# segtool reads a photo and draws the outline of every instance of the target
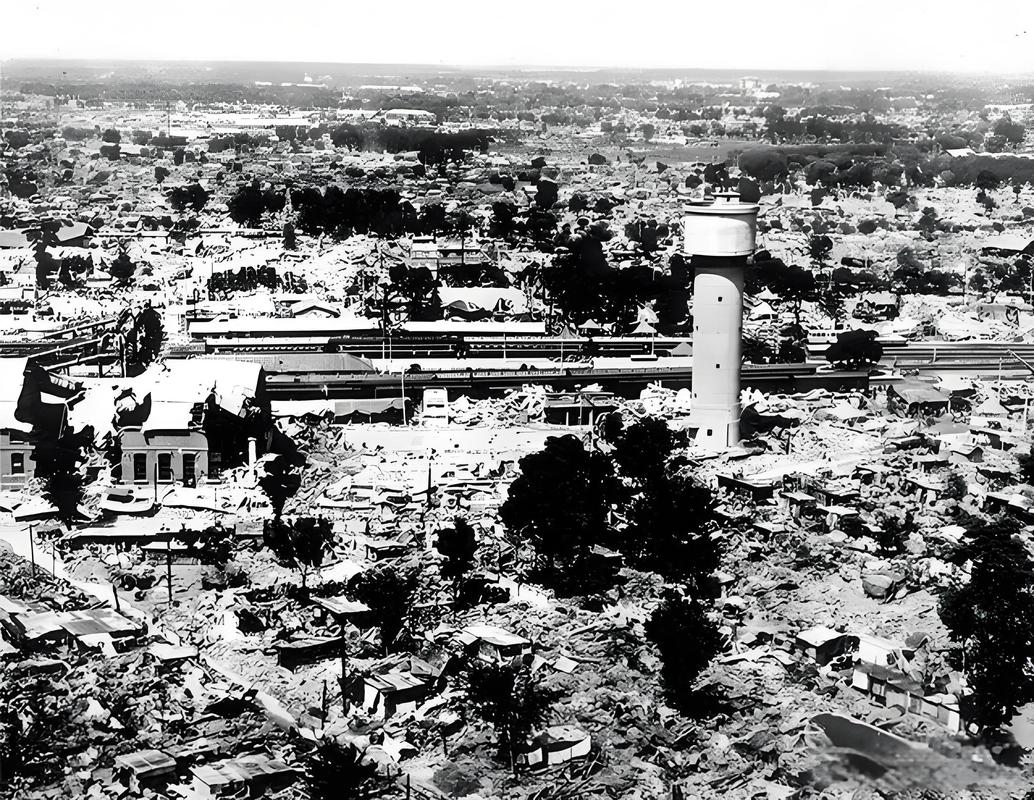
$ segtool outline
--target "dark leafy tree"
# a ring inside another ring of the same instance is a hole
[[[4,130],[4,138],[8,145],[15,149],[19,149],[28,145],[31,141],[31,137],[28,131],[12,129]]]
[[[520,462],[521,474],[511,485],[500,514],[511,538],[517,545],[530,544],[534,554],[530,574],[559,591],[577,592],[593,577],[583,568],[593,546],[607,542],[609,531],[608,512],[616,487],[611,460],[601,453],[587,451],[579,439],[571,435],[547,438],[544,450],[523,457]]]
[[[227,206],[231,219],[241,225],[254,228],[259,226],[266,208],[265,198],[256,180],[250,184],[239,187],[227,202]]]
[[[833,247],[833,243],[829,236],[824,235],[812,235],[809,239],[808,249],[810,257],[815,266],[820,268],[825,266],[828,257]]]
[[[109,273],[118,285],[122,286],[126,286],[130,284],[136,271],[136,266],[125,249],[120,249],[118,256],[112,262],[109,266]]]
[[[288,499],[294,495],[301,486],[301,474],[294,469],[295,465],[286,455],[281,455],[266,462],[264,475],[259,478],[259,485],[269,500],[274,514],[274,522],[278,522],[282,516],[284,507]]]
[[[461,583],[474,566],[477,547],[475,529],[461,517],[454,518],[453,527],[440,530],[437,535],[436,548],[445,560],[441,567],[441,575],[452,583],[454,600],[458,597]]]
[[[739,166],[741,171],[757,180],[762,182],[780,180],[788,174],[787,159],[784,153],[776,148],[764,147],[747,149],[739,158]]]
[[[92,428],[79,431],[66,427],[59,435],[48,429],[34,429],[32,436],[34,444],[33,455],[36,466],[35,477],[43,481],[43,496],[56,507],[58,517],[70,526],[79,516],[78,508],[82,497],[84,476],[83,472],[84,456],[92,442]]]
[[[182,212],[189,208],[195,212],[200,212],[208,202],[209,194],[201,185],[195,182],[184,186],[174,186],[169,195],[170,203],[177,212]]]
[[[999,187],[1001,180],[995,172],[989,169],[983,169],[978,172],[974,181],[975,188],[982,191],[991,191],[995,190]]]
[[[103,142],[114,144],[119,144],[121,141],[121,134],[117,129],[111,128],[104,131],[101,138]]]
[[[162,351],[165,337],[161,314],[152,307],[148,306],[136,312],[126,308],[120,315],[117,326],[128,373],[132,375],[138,374],[156,359]]]
[[[984,732],[999,730],[1008,724],[1023,706],[1034,701],[1034,624],[1034,563],[1020,536],[1019,525],[1011,519],[1000,519],[970,531],[952,558],[959,564],[970,563],[969,580],[944,590],[939,601],[939,614],[954,644],[951,656],[954,664],[964,670],[974,693],[969,720]]]
[[[1025,483],[1034,485],[1034,447],[1031,447],[1028,453],[1024,454],[1020,453],[1017,457],[1020,469],[1020,475]]]
[[[673,706],[687,713],[694,712],[694,684],[699,675],[724,648],[724,639],[716,624],[709,616],[705,605],[677,590],[669,590],[646,623],[645,629],[647,637],[658,649],[662,662],[661,675],[667,696]]]
[[[307,577],[310,570],[317,569],[322,565],[325,555],[334,549],[335,536],[330,521],[322,517],[300,517],[292,521],[282,518],[270,521],[264,526],[263,539],[265,546],[274,552],[281,561],[293,564],[300,574],[303,589],[307,588]]]
[[[34,253],[36,280],[36,284],[41,288],[46,289],[50,287],[53,279],[54,274],[60,266],[59,261],[48,252],[45,239],[41,239],[34,248]]]
[[[356,599],[369,607],[380,634],[382,645],[386,653],[400,644],[400,635],[409,620],[419,581],[419,574],[414,569],[402,569],[387,565],[382,565],[357,574],[348,583],[348,592]]]
[[[375,763],[365,760],[365,753],[350,743],[342,743],[332,740],[325,740],[304,759],[304,772],[309,798],[313,800],[367,800],[387,795],[391,781],[380,774]]]
[[[538,181],[535,199],[536,205],[543,210],[549,210],[557,203],[559,191],[557,183],[549,179],[543,178]]]
[[[464,676],[467,702],[474,713],[495,729],[500,757],[508,760],[513,771],[517,775],[517,756],[536,729],[546,721],[555,698],[539,684],[529,666],[522,663],[491,664],[475,661],[468,666]]]
[[[166,178],[170,175],[170,171],[165,166],[157,165],[154,170],[154,174],[156,182],[159,186],[163,183]]]
[[[893,189],[886,194],[885,198],[896,210],[900,210],[903,208],[910,202],[911,198],[905,190],[901,189]]]
[[[899,293],[918,294],[917,293],[946,295],[955,286],[961,282],[959,277],[953,273],[928,268],[920,262],[913,251],[909,248],[904,248],[897,254],[897,266],[892,274],[892,280]]]
[[[609,432],[613,446],[612,455],[622,477],[639,485],[663,479],[665,470],[674,450],[688,446],[688,437],[685,431],[673,430],[664,419],[656,417],[646,417],[629,426],[612,426]]]
[[[1003,137],[1004,140],[1012,144],[1022,144],[1024,140],[1025,132],[1024,124],[1015,122],[1007,115],[997,120],[993,128],[994,134]]]
[[[620,509],[626,524],[617,537],[617,544],[632,566],[653,571],[669,579],[689,580],[701,588],[719,564],[719,551],[711,536],[714,501],[712,491],[682,473],[683,462],[674,456],[674,451],[687,445],[688,439],[684,431],[672,431],[664,419],[649,417],[610,433],[613,438],[613,457],[623,482]]]
[[[294,226],[291,222],[285,222],[283,228],[283,247],[288,250],[293,250],[297,248],[297,238]]]
[[[883,348],[877,340],[877,332],[869,330],[857,329],[839,334],[836,341],[827,348],[826,359],[831,363],[849,369],[863,369],[869,367],[878,362],[882,355]]]
[[[777,260],[770,265],[767,280],[768,287],[785,302],[791,302],[795,319],[795,324],[800,328],[800,317],[803,303],[814,298],[816,290],[816,283],[814,275],[811,271],[796,265],[778,267],[783,263]]]

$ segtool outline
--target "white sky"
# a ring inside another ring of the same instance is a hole
[[[686,67],[751,69],[918,70],[963,72],[1034,73],[1034,0],[853,0],[712,0],[519,0],[503,3],[487,0],[261,0],[0,0],[0,59],[27,57],[357,62],[486,65]]]

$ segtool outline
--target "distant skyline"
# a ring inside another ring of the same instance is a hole
[[[111,0],[98,4],[72,0],[4,0],[0,30],[0,59],[33,58],[165,60],[275,61],[496,66],[683,68],[760,70],[915,71],[997,74],[1034,74],[1034,4],[1027,0],[988,0],[976,6],[924,0],[872,0],[854,5],[827,0],[740,0],[734,3],[702,3],[691,0],[637,0],[633,2],[570,0],[528,0],[502,5],[464,0],[392,0],[388,2],[283,3],[266,0],[185,0],[169,5]]]

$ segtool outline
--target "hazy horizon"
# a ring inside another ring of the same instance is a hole
[[[513,9],[492,12],[463,0],[440,0],[432,7],[418,0],[351,6],[311,4],[292,14],[268,0],[254,0],[246,4],[184,0],[157,21],[126,0],[113,0],[98,8],[69,0],[7,0],[0,50],[6,60],[52,59],[128,61],[261,62],[456,67],[490,69],[686,69],[756,71],[911,72],[1005,76],[1034,74],[1029,52],[1034,11],[1021,0],[991,0],[981,6],[981,13],[962,17],[933,0],[873,0],[853,14],[822,0],[797,0],[776,8],[761,0],[739,0],[733,17],[722,4],[701,5],[670,0],[642,0],[634,5],[606,0],[597,3],[526,0]]]

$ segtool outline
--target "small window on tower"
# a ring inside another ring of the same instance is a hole
[[[720,369],[720,364],[716,363],[716,369]]]
[[[718,302],[722,302],[723,298],[722,296],[718,296],[717,301]]]
[[[713,429],[707,429],[706,434],[709,437],[713,436]]]

